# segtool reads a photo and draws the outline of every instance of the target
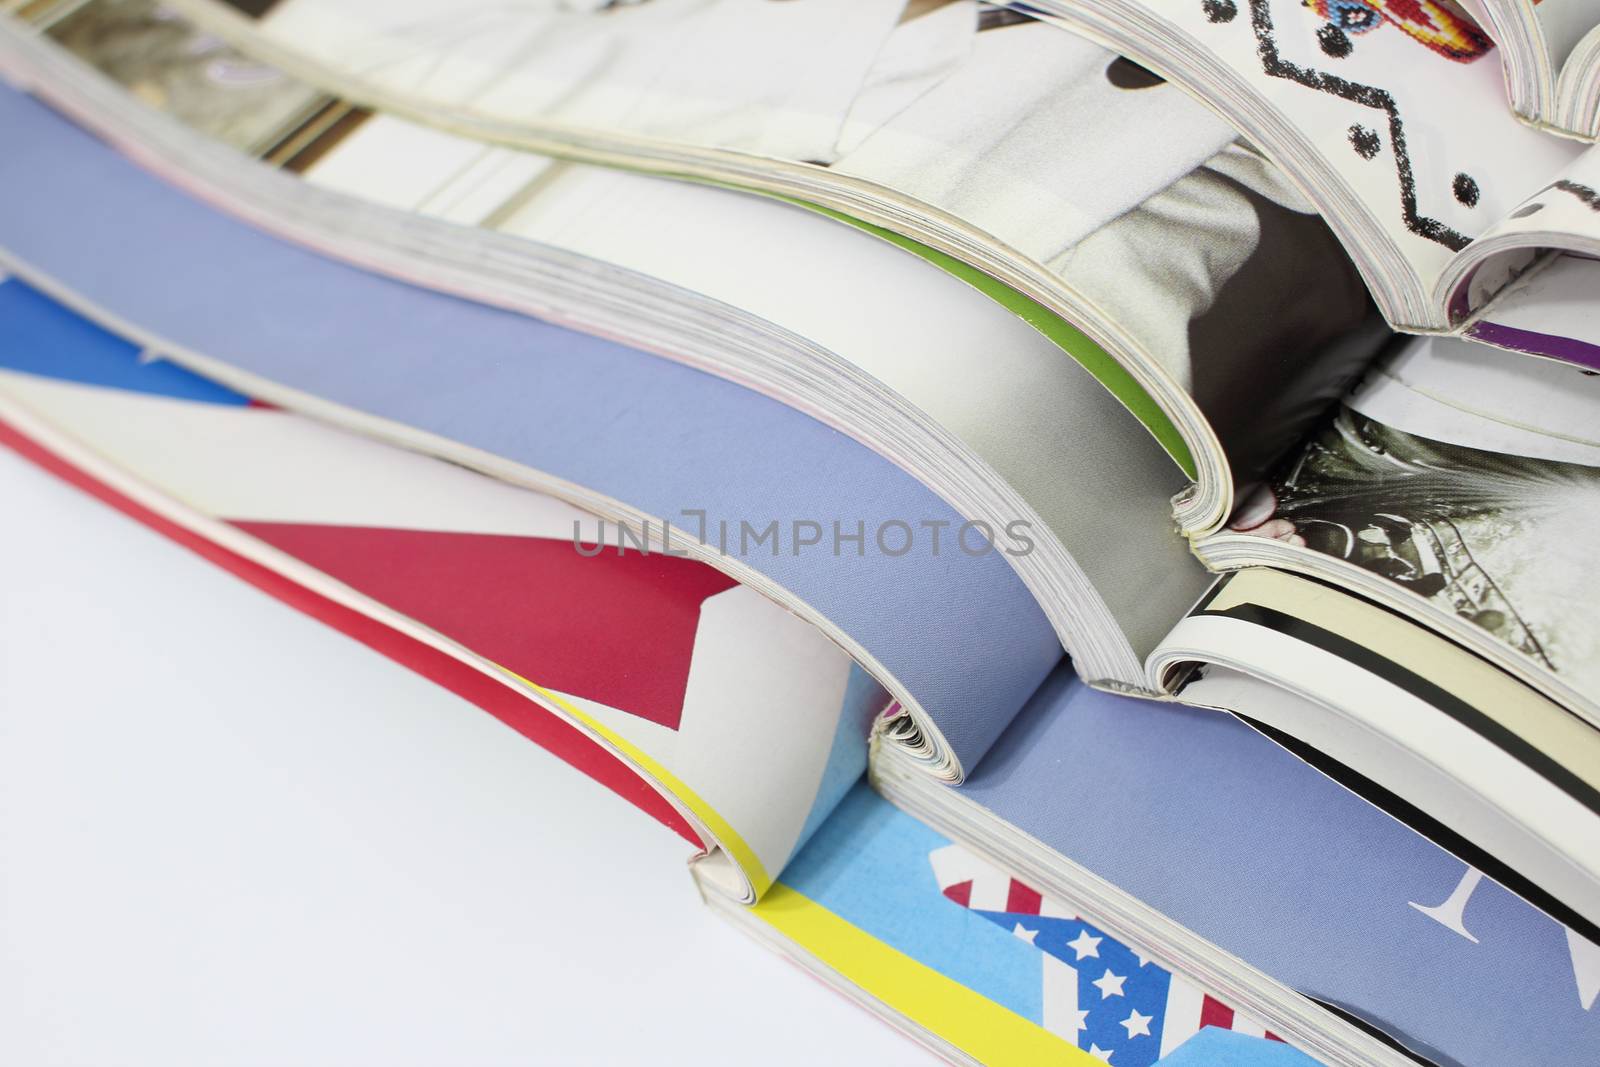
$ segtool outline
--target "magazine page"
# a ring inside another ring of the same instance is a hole
[[[667,143],[627,125],[576,128],[511,95],[465,99],[440,87],[458,66],[490,78],[490,63],[469,44],[434,43],[427,66],[357,68],[356,26],[375,18],[360,40],[392,40],[405,55],[421,55],[395,21],[336,0],[288,0],[252,23],[208,0],[184,0],[179,9],[257,56],[372,106],[490,137],[602,161],[698,175],[802,199],[911,238],[980,271],[973,283],[1038,302],[1104,351],[1137,382],[1137,397],[1119,390],[1114,377],[1095,373],[1135,411],[1148,402],[1178,429],[1183,446],[1168,451],[1200,485],[1178,511],[1184,530],[1209,529],[1227,509],[1233,483],[1258,478],[1262,454],[1304,431],[1305,397],[1339,392],[1351,348],[1340,343],[1367,315],[1359,276],[1299,191],[1258,158],[1238,159],[1234,128],[1158,77],[1112,53],[1024,14],[966,2],[908,9],[845,115],[835,153],[751,159],[713,141]],[[1302,398],[1250,420],[1238,417],[1265,374]],[[1320,300],[1286,282],[1283,264],[1323,278]],[[1163,240],[1160,227],[1177,215],[1188,219],[1183,241]],[[497,18],[518,21],[522,12],[497,7]],[[1283,358],[1284,338],[1295,338],[1292,358]]]
[[[1464,336],[1503,349],[1556,359],[1586,370],[1600,370],[1600,318],[1594,314],[1594,294],[1600,290],[1600,260],[1567,253],[1551,256],[1501,291],[1490,306],[1465,329]]]
[[[1191,398],[1222,445],[1236,482],[1252,481],[1305,426],[1306,395],[1336,396],[1350,376],[1350,357],[1365,361],[1371,348],[1360,342],[1340,347],[1367,312],[1365,289],[1332,234],[1300,192],[1258,154],[1234,142],[1235,131],[1149,71],[1071,33],[1020,17],[977,34],[966,62],[834,163],[831,170],[858,176],[956,217],[1042,267],[1052,281],[1073,293],[1080,323],[1094,315],[1125,340],[1112,351],[1135,351]],[[1314,297],[1290,278],[1311,271],[1322,277]],[[993,117],[1014,110],[1010,123]]]
[[[1501,314],[1499,288],[1524,271],[1537,272],[1539,253],[1562,252],[1593,258],[1600,255],[1600,147],[1591,147],[1576,157],[1569,166],[1538,186],[1530,195],[1461,256],[1442,281],[1449,295],[1454,319],[1462,319],[1478,311],[1476,318],[1467,321],[1467,333],[1476,335],[1482,321],[1496,322]],[[1558,358],[1568,358],[1561,343],[1568,330],[1547,328],[1553,340],[1528,350]],[[1595,331],[1581,326],[1571,332],[1578,341]],[[1516,301],[1511,287],[1504,294]]]
[[[1600,5],[1593,0],[1562,0],[1558,2],[1544,2],[1540,0],[1480,0],[1489,19],[1500,24],[1508,24],[1513,20],[1530,20],[1537,28],[1538,41],[1549,62],[1549,69],[1553,75],[1558,73],[1581,39],[1600,22]]]
[[[1012,558],[1026,578],[1054,539],[1076,575],[1074,598],[1099,598],[1140,659],[1208,580],[1170,528],[1171,499],[1185,484],[1153,438],[1082,369],[1012,313],[898,249],[798,207],[715,188],[577,164],[551,162],[497,212],[496,229],[655,277],[762,318],[866,373],[868,389],[890,389],[972,451],[994,482],[1016,492],[1020,505],[982,518],[1001,526],[1029,510],[1029,527],[1041,542],[1029,556]],[[304,173],[308,182],[365,197],[373,187],[393,205],[423,211],[464,202],[462,172],[478,177],[478,166],[451,167],[452,160],[501,151],[377,115],[333,148]],[[392,161],[401,155],[440,162],[438,183],[415,173],[392,179]],[[1090,613],[1079,610],[1076,627],[1056,625],[1070,651],[1078,647]],[[826,415],[827,397],[784,398],[788,403]],[[1029,582],[1042,595],[1067,583],[1053,577]],[[895,461],[911,467],[907,441]],[[871,292],[872,315],[862,314],[864,292]],[[829,419],[848,433],[848,419]],[[895,442],[867,440],[883,449]]]
[[[1600,596],[1587,555],[1587,531],[1600,515],[1600,395],[1593,376],[1556,362],[1507,360],[1497,350],[1447,337],[1411,341],[1357,387],[1303,452],[1233,518],[1230,529],[1279,541],[1288,554],[1321,553],[1380,580],[1401,609],[1453,634],[1492,639],[1492,652],[1572,693],[1574,706],[1593,708],[1600,699],[1600,620],[1594,612]]]
[[[53,36],[63,47],[87,60],[147,103],[172,113],[189,126],[254,155],[265,155],[326,108],[333,98],[303,82],[275,74],[244,56],[203,46],[189,24],[154,3],[115,2],[83,5],[95,9],[87,18],[81,10],[52,23]]]
[[[1514,8],[1524,17],[1531,14],[1537,25],[1544,53],[1548,56],[1552,72],[1559,72],[1580,41],[1600,23],[1600,4],[1592,0],[1568,0],[1547,3],[1542,0],[1484,0],[1484,5],[1492,17],[1509,8]]]
[[[1471,21],[1446,4],[1390,5],[1302,3],[1298,0],[1130,0],[1108,5],[1046,0],[1039,7],[1135,53],[1135,58],[1180,77],[1203,99],[1214,100],[1306,190],[1352,252],[1389,321],[1399,328],[1440,328],[1448,324],[1436,287],[1453,256],[1568,164],[1582,146],[1523,125],[1510,113],[1492,44]]]
[[[782,874],[773,891],[754,907],[729,916],[753,934],[788,953],[800,952],[846,995],[877,997],[876,1010],[956,1062],[1017,1063],[1109,1061],[1129,1067],[1148,1067],[1216,1032],[1285,1048],[1282,1037],[1219,994],[1169,965],[1158,948],[1134,944],[1079,914],[1074,902],[1037,889],[881,799],[864,782],[857,786]],[[1312,1061],[1296,1052],[1286,1062],[1309,1067]]]
[[[1562,921],[1600,930],[1600,779],[1600,736],[1590,724],[1455,643],[1375,604],[1295,575],[1259,566],[1229,576],[1178,624],[1152,661],[1152,671],[1186,702],[1232,711],[1258,724],[1293,752],[1343,781],[1357,775],[1363,795]]]
[[[442,650],[583,730],[676,806],[704,843],[724,848],[758,896],[864,769],[868,728],[889,703],[886,693],[818,630],[704,563],[639,547],[626,532],[552,498],[260,404],[140,350],[12,278],[0,282],[5,337],[0,345],[0,401],[20,433],[39,425],[61,448],[116,471],[117,481],[168,501],[167,514],[295,582],[327,591],[383,625],[422,632]]]
[[[1565,132],[1590,141],[1600,138],[1600,25],[1595,25],[1577,43],[1563,65],[1556,87],[1556,105],[1553,125]]]
[[[767,594],[823,630],[872,673],[956,760],[975,760],[1061,656],[1060,640],[999,547],[961,551],[946,539],[914,538],[903,553],[877,551],[878,533],[886,528],[959,530],[965,521],[948,504],[890,462],[813,419],[742,387],[614,343],[362,271],[263,234],[177,192],[19,93],[0,93],[7,123],[28,131],[32,151],[0,159],[0,185],[17,192],[0,211],[0,242],[31,281],[61,287],[147,345],[262,399],[401,442],[558,495],[609,520],[671,527],[674,545]]]
[[[1185,972],[1204,979],[1219,967],[1235,984],[1218,992],[1248,997],[1236,984],[1253,972],[1330,1006],[1427,1061],[1450,1063],[1579,1063],[1600,1038],[1600,1018],[1592,1009],[1600,989],[1600,948],[1241,722],[1210,710],[1140,701],[1088,689],[1064,671],[1045,688],[961,788],[938,788],[898,769],[891,751],[874,754],[874,780],[890,799],[1045,891],[1093,892],[1080,906],[1092,922],[1111,912],[1139,927],[1139,942],[1190,946]],[[1366,1035],[1339,1047],[1303,1045],[1324,1062],[1410,1063],[1405,1054]],[[1226,966],[1196,945],[1196,938],[1230,955]],[[1518,1026],[1531,1012],[1542,1020],[1537,1028]]]
[[[1281,172],[1253,150],[1236,144],[1051,261],[1051,268],[1116,322],[1138,325],[1155,362],[1182,385],[1223,447],[1235,487],[1253,484],[1314,424],[1317,413],[1342,392],[1389,337],[1359,276],[1329,228]]]
[[[1065,247],[1182,175],[1233,139],[1230,127],[1136,73],[1105,74],[1112,57],[1099,47],[1011,12],[985,11],[969,0],[912,13],[901,0],[750,5],[731,0],[655,0],[593,9],[553,2],[513,6],[488,2],[441,4],[435,0],[279,0],[257,20],[257,33],[357,85],[507,123],[548,123],[829,165],[910,194],[1031,253]],[[776,109],[780,114],[804,111],[833,127],[825,144],[779,140],[761,119],[768,100],[786,93],[811,97]],[[763,140],[732,136],[715,122],[695,122],[696,111],[748,115]],[[625,107],[593,108],[591,97],[626,98]],[[605,63],[578,64],[573,55],[602,55]],[[203,5],[179,7],[205,20]]]
[[[830,164],[837,173],[855,175],[932,205],[1037,261],[1046,263],[1183,176],[1234,140],[1233,130],[1170,88],[1093,43],[1040,22],[1020,19],[976,32],[969,13],[967,54],[963,61]]]

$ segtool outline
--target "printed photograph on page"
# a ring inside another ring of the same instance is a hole
[[[1499,453],[1429,439],[1395,429],[1344,405],[1271,487],[1276,506],[1251,532],[1304,546],[1360,566],[1490,634],[1583,691],[1600,695],[1600,643],[1594,623],[1600,585],[1591,561],[1592,541],[1586,534],[1600,518],[1600,467]]]
[[[61,45],[123,86],[145,103],[210,136],[257,156],[267,152],[328,103],[329,98],[315,89],[235,50],[220,38],[196,29],[192,24],[155,0],[93,0],[47,28],[47,34]]]

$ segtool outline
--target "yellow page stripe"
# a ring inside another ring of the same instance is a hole
[[[561,696],[501,666],[502,671],[530,688],[605,739],[662,786],[704,823],[722,847],[729,852],[751,881],[755,894],[759,898],[773,885],[772,880],[759,858],[732,826],[700,796],[663,766],[627,739],[585,713]]]
[[[754,915],[887,1006],[981,1062],[996,1067],[1035,1067],[1047,1064],[1100,1065],[1100,1061],[1051,1032],[875,938],[780,881],[751,910]]]

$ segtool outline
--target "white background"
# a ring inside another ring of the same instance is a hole
[[[270,598],[0,448],[0,1064],[43,1065],[650,1063],[932,1063],[923,1050],[713,916],[699,901],[684,866],[691,847],[640,812],[465,702]]]

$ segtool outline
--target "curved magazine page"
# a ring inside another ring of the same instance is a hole
[[[1551,254],[1563,252],[1590,258],[1600,255],[1600,146],[1591,146],[1560,172],[1553,174],[1460,256],[1443,282],[1451,296],[1453,317],[1464,320],[1467,333],[1490,343],[1503,344],[1495,331],[1504,303],[1517,300],[1519,285],[1506,288],[1508,280],[1540,273],[1539,252],[1545,260],[1568,258]],[[1563,319],[1551,316],[1535,328],[1554,335],[1539,345],[1534,337],[1506,338],[1525,342],[1501,345],[1593,367],[1598,362],[1592,351],[1595,328],[1580,321],[1571,335],[1561,328]]]
[[[1493,13],[1508,7],[1515,7],[1525,15],[1531,13],[1538,26],[1543,52],[1548,57],[1550,70],[1555,75],[1565,67],[1582,40],[1600,24],[1600,4],[1593,0],[1575,0],[1562,4],[1545,4],[1540,0],[1485,0],[1486,7]]]
[[[1587,548],[1600,507],[1600,393],[1593,376],[1551,361],[1514,359],[1483,346],[1446,337],[1409,342],[1365,378],[1323,429],[1231,523],[1244,533],[1219,536],[1201,546],[1202,557],[1223,568],[1264,562],[1319,576],[1378,600],[1460,642],[1591,721],[1600,723],[1600,678],[1595,651],[1600,637],[1599,590]]]
[[[97,328],[13,278],[0,283],[0,404],[12,429],[81,471],[99,470],[109,488],[137,498],[189,531],[456,659],[586,733],[674,804],[700,840],[725,849],[742,878],[732,891],[746,901],[761,893],[865,767],[867,729],[889,699],[845,654],[812,627],[702,562],[638,550],[617,530],[568,505],[438,460],[385,445],[259,404],[164,361],[144,359],[138,346]]]
[[[501,230],[642,272],[747,311],[818,344],[865,375],[857,394],[892,393],[934,423],[984,466],[983,479],[1017,497],[1013,506],[984,516],[1001,529],[1014,515],[1029,514],[1028,530],[1042,543],[1028,554],[1009,557],[1050,613],[1069,651],[1098,639],[1085,631],[1107,616],[1126,636],[1134,657],[1142,657],[1173,617],[1173,608],[1208,581],[1186,546],[1171,530],[1171,500],[1186,484],[1148,433],[1076,363],[1062,360],[1047,340],[1010,312],[884,243],[871,240],[801,209],[736,192],[567,163],[506,219]],[[353,163],[360,149],[360,130],[306,173],[316,183],[326,166]],[[799,405],[848,433],[857,409],[829,414],[830,396]],[[1092,664],[1073,652],[1088,678],[1112,678],[1099,651]],[[1093,599],[1098,610],[1074,607],[1076,629],[1057,605]],[[1068,559],[1048,573],[1046,547]],[[917,450],[941,447],[911,440]]]
[[[383,625],[203,537],[61,457],[8,425],[0,422],[0,443],[36,465],[212,562],[250,584],[412,670],[478,706],[628,800],[697,847],[706,847],[699,830],[666,797],[592,738],[541,705],[422,642]],[[41,436],[49,435],[45,428],[34,427]]]
[[[18,41],[7,62],[27,73],[39,91],[148,167],[244,217],[362,265],[609,336],[746,384],[813,415],[887,456],[996,535],[1027,534],[1032,550],[1006,555],[1043,607],[1085,677],[1127,688],[1142,685],[1142,659],[1202,589],[1206,573],[1170,529],[1171,499],[1185,484],[1149,436],[1087,373],[1011,312],[897,249],[790,205],[699,185],[551,160],[375,115],[316,137],[301,183],[181,129],[45,43]],[[268,108],[248,89],[199,77],[164,95],[162,107],[203,130],[245,131],[261,153],[255,131],[285,107]],[[159,73],[171,81],[184,64],[163,62],[164,50],[142,58],[135,74],[105,60],[136,91]],[[459,265],[459,281],[428,268],[443,260]],[[304,97],[292,83],[275,82],[282,97]],[[343,192],[396,210],[354,203]]]
[[[619,40],[636,36],[627,26],[640,14],[657,29],[688,18],[704,54],[697,58],[708,84],[692,90],[668,80],[650,82],[644,107],[592,112],[576,99],[566,102],[592,118],[607,117],[596,129],[611,131],[626,141],[626,131],[648,130],[682,142],[658,162],[633,146],[596,161],[659,170],[680,177],[696,175],[756,189],[737,168],[749,164],[746,153],[764,149],[772,161],[823,162],[860,143],[968,59],[976,20],[972,3],[956,4],[889,35],[859,54],[872,68],[843,78],[850,84],[844,106],[813,114],[816,123],[836,128],[826,147],[772,134],[778,119],[756,81],[776,92],[810,94],[809,108],[819,103],[801,84],[816,79],[817,70],[792,85],[770,84],[768,78],[791,74],[781,56],[753,75],[737,54],[761,54],[771,60],[775,42],[792,55],[816,55],[821,35],[836,32],[815,18],[829,10],[826,4],[814,5],[803,17],[812,32],[798,34],[786,16],[726,19],[730,5],[716,5],[691,12],[673,1],[644,12],[619,9],[598,20],[594,12],[528,9],[513,16],[532,16],[534,23],[510,31],[537,48],[538,31],[558,27],[558,53],[606,42],[621,25]],[[875,226],[840,202],[828,207],[809,194],[805,179],[814,167],[791,165],[792,174],[762,188],[915,252],[1020,313],[1091,371],[1146,425],[1184,470],[1195,475],[1197,459],[1182,432],[1136,379],[1092,341],[1032,298],[943,251],[907,237],[893,218],[878,218]],[[358,15],[399,35],[386,49],[384,32],[366,34],[378,50],[409,57],[466,45],[461,61],[470,69],[486,59],[475,48],[500,33],[505,10],[439,11],[420,4],[409,9],[368,9]],[[439,108],[427,93],[392,94],[362,82],[365,92],[352,95],[381,113],[420,118],[442,129],[467,128],[482,138],[538,147],[558,155],[593,158],[593,153],[570,141],[572,131],[558,124],[543,144],[520,135],[531,101],[523,97],[510,123],[478,130],[471,107]],[[250,40],[250,53],[238,57],[243,66],[258,66],[264,57],[296,76],[333,90],[342,101],[350,88],[342,63],[313,63],[298,49],[276,49],[273,37],[258,36],[230,5],[206,4],[177,9],[212,33]],[[560,63],[529,67],[521,58],[514,69],[539,79],[541,69],[565,89],[574,83],[583,97],[587,75],[596,75],[593,97],[638,98],[641,71],[688,61],[636,54],[619,56],[614,68],[577,72]],[[99,42],[79,24],[116,20],[126,25],[152,21],[150,0],[102,0],[78,12],[44,14],[50,35],[87,56]],[[339,10],[305,9],[295,13],[341,38],[356,22]],[[703,87],[726,98],[719,107],[741,127],[700,123],[698,95]],[[741,152],[723,165],[706,170],[677,147],[688,152],[694,146],[737,147]],[[898,15],[899,1],[877,6],[879,15],[842,26],[846,33],[870,23],[876,32],[889,29]],[[1102,190],[1114,198],[1129,195],[1127,183],[1107,183]],[[1055,211],[1055,218],[1079,219],[1078,211]],[[252,16],[264,14],[269,6],[239,9]],[[430,29],[452,25],[458,28],[435,35]],[[294,41],[322,41],[295,33]],[[389,65],[380,57],[373,73]]]
[[[1583,36],[1563,66],[1557,85],[1557,126],[1589,140],[1600,138],[1600,24]]]
[[[1600,1016],[1591,1010],[1600,991],[1600,949],[1241,722],[1214,711],[1140,701],[1091,690],[1062,671],[1039,695],[961,788],[938,787],[906,769],[893,749],[874,752],[874,779],[895,803],[1047,891],[1077,892],[1087,915],[1164,948],[1185,973],[1208,983],[1328,1064],[1410,1063],[1410,1059],[1347,1023],[1313,1024],[1303,1016],[1305,999],[1273,995],[1265,977],[1338,1010],[1430,1061],[1445,1063],[1575,1063],[1600,1041]]]
[[[872,552],[873,532],[890,522],[962,524],[946,503],[861,446],[772,400],[688,368],[530,319],[405,285],[330,261],[262,235],[174,192],[23,95],[0,94],[8,125],[30,148],[0,160],[0,183],[10,192],[0,213],[0,246],[30,267],[29,281],[66,286],[119,331],[235,388],[544,488],[607,518],[674,523],[673,541],[821,626],[909,708],[925,708],[926,729],[939,731],[958,760],[975,760],[1059,657],[1060,645],[1034,600],[999,553],[937,552],[925,541],[896,557]],[[744,524],[757,533],[776,523],[781,540],[737,544]],[[684,511],[705,512],[707,542],[683,529]]]
[[[694,106],[669,74],[653,83],[627,122],[598,123],[581,99],[619,85],[632,99],[641,96],[632,68],[598,72],[598,86],[554,61],[509,64],[491,41],[515,37],[530,51],[557,56],[572,39],[604,40],[625,21],[542,9],[392,7],[319,1],[273,7],[259,26],[213,3],[182,2],[180,9],[254,55],[368,106],[491,139],[594,161],[692,175],[795,198],[917,241],[992,278],[1065,319],[1129,371],[1181,435],[1182,447],[1168,449],[1200,487],[1178,505],[1184,529],[1208,529],[1227,506],[1233,480],[1255,478],[1251,440],[1267,420],[1304,414],[1294,405],[1239,426],[1226,405],[1271,375],[1292,392],[1318,392],[1342,372],[1341,336],[1360,324],[1368,305],[1349,261],[1291,184],[1256,158],[1240,164],[1230,128],[1114,54],[1021,16],[958,2],[896,26],[849,112],[835,116],[841,132],[835,151],[819,156],[736,151],[712,129],[659,122]],[[756,97],[733,68],[705,70],[699,87],[738,111]],[[705,9],[694,14],[695,34],[726,44],[753,27]],[[759,54],[806,52],[804,40],[784,38],[769,26],[745,45]],[[1280,264],[1288,261],[1324,279],[1317,298],[1289,284]],[[543,114],[536,105],[554,79],[576,109]],[[686,17],[693,5],[653,0],[650,21]],[[1165,444],[1169,441],[1135,401],[1129,405]],[[1181,238],[1166,229],[1176,217],[1187,222]]]
[[[1540,20],[1533,2],[1525,3],[1521,0],[1461,0],[1459,5],[1464,13],[1492,43],[1501,67],[1507,98],[1513,111],[1528,119],[1541,114],[1553,103],[1554,76],[1559,70],[1559,59],[1553,66],[1552,57],[1541,32]],[[1576,9],[1580,4],[1558,5]]]
[[[1161,1063],[1217,1063],[1204,1057],[1218,1034],[1239,1048],[1254,1048],[1260,1062],[1311,1067],[1314,1062],[1227,999],[1078,914],[1073,901],[1052,896],[1006,873],[878,797],[863,783],[856,787],[784,872],[776,888],[753,908],[733,908],[711,893],[707,902],[757,938],[953,1062],[1029,1067],[1046,1062],[1090,1065],[1105,1062],[1140,1067]]]
[[[1257,569],[1230,576],[1175,628],[1151,665],[1186,702],[1225,709],[1266,725],[1368,779],[1471,846],[1462,858],[1494,873],[1507,887],[1568,922],[1600,930],[1600,731],[1461,648],[1372,604],[1281,572]],[[1196,677],[1181,677],[1196,664],[1207,664]]]
[[[1600,370],[1600,322],[1593,313],[1593,298],[1600,285],[1600,261],[1575,254],[1557,254],[1526,271],[1498,295],[1491,306],[1465,329],[1465,336],[1502,349],[1555,359],[1591,371]]]
[[[1399,329],[1444,329],[1451,324],[1442,281],[1460,252],[1574,159],[1582,146],[1523,125],[1507,109],[1501,75],[1490,42],[1473,23],[1445,4],[1426,2],[1410,5],[1303,3],[1299,0],[1122,0],[1104,3],[1075,0],[1038,0],[1037,7],[1173,78],[1229,118],[1302,187],[1350,251],[1387,319]]]

